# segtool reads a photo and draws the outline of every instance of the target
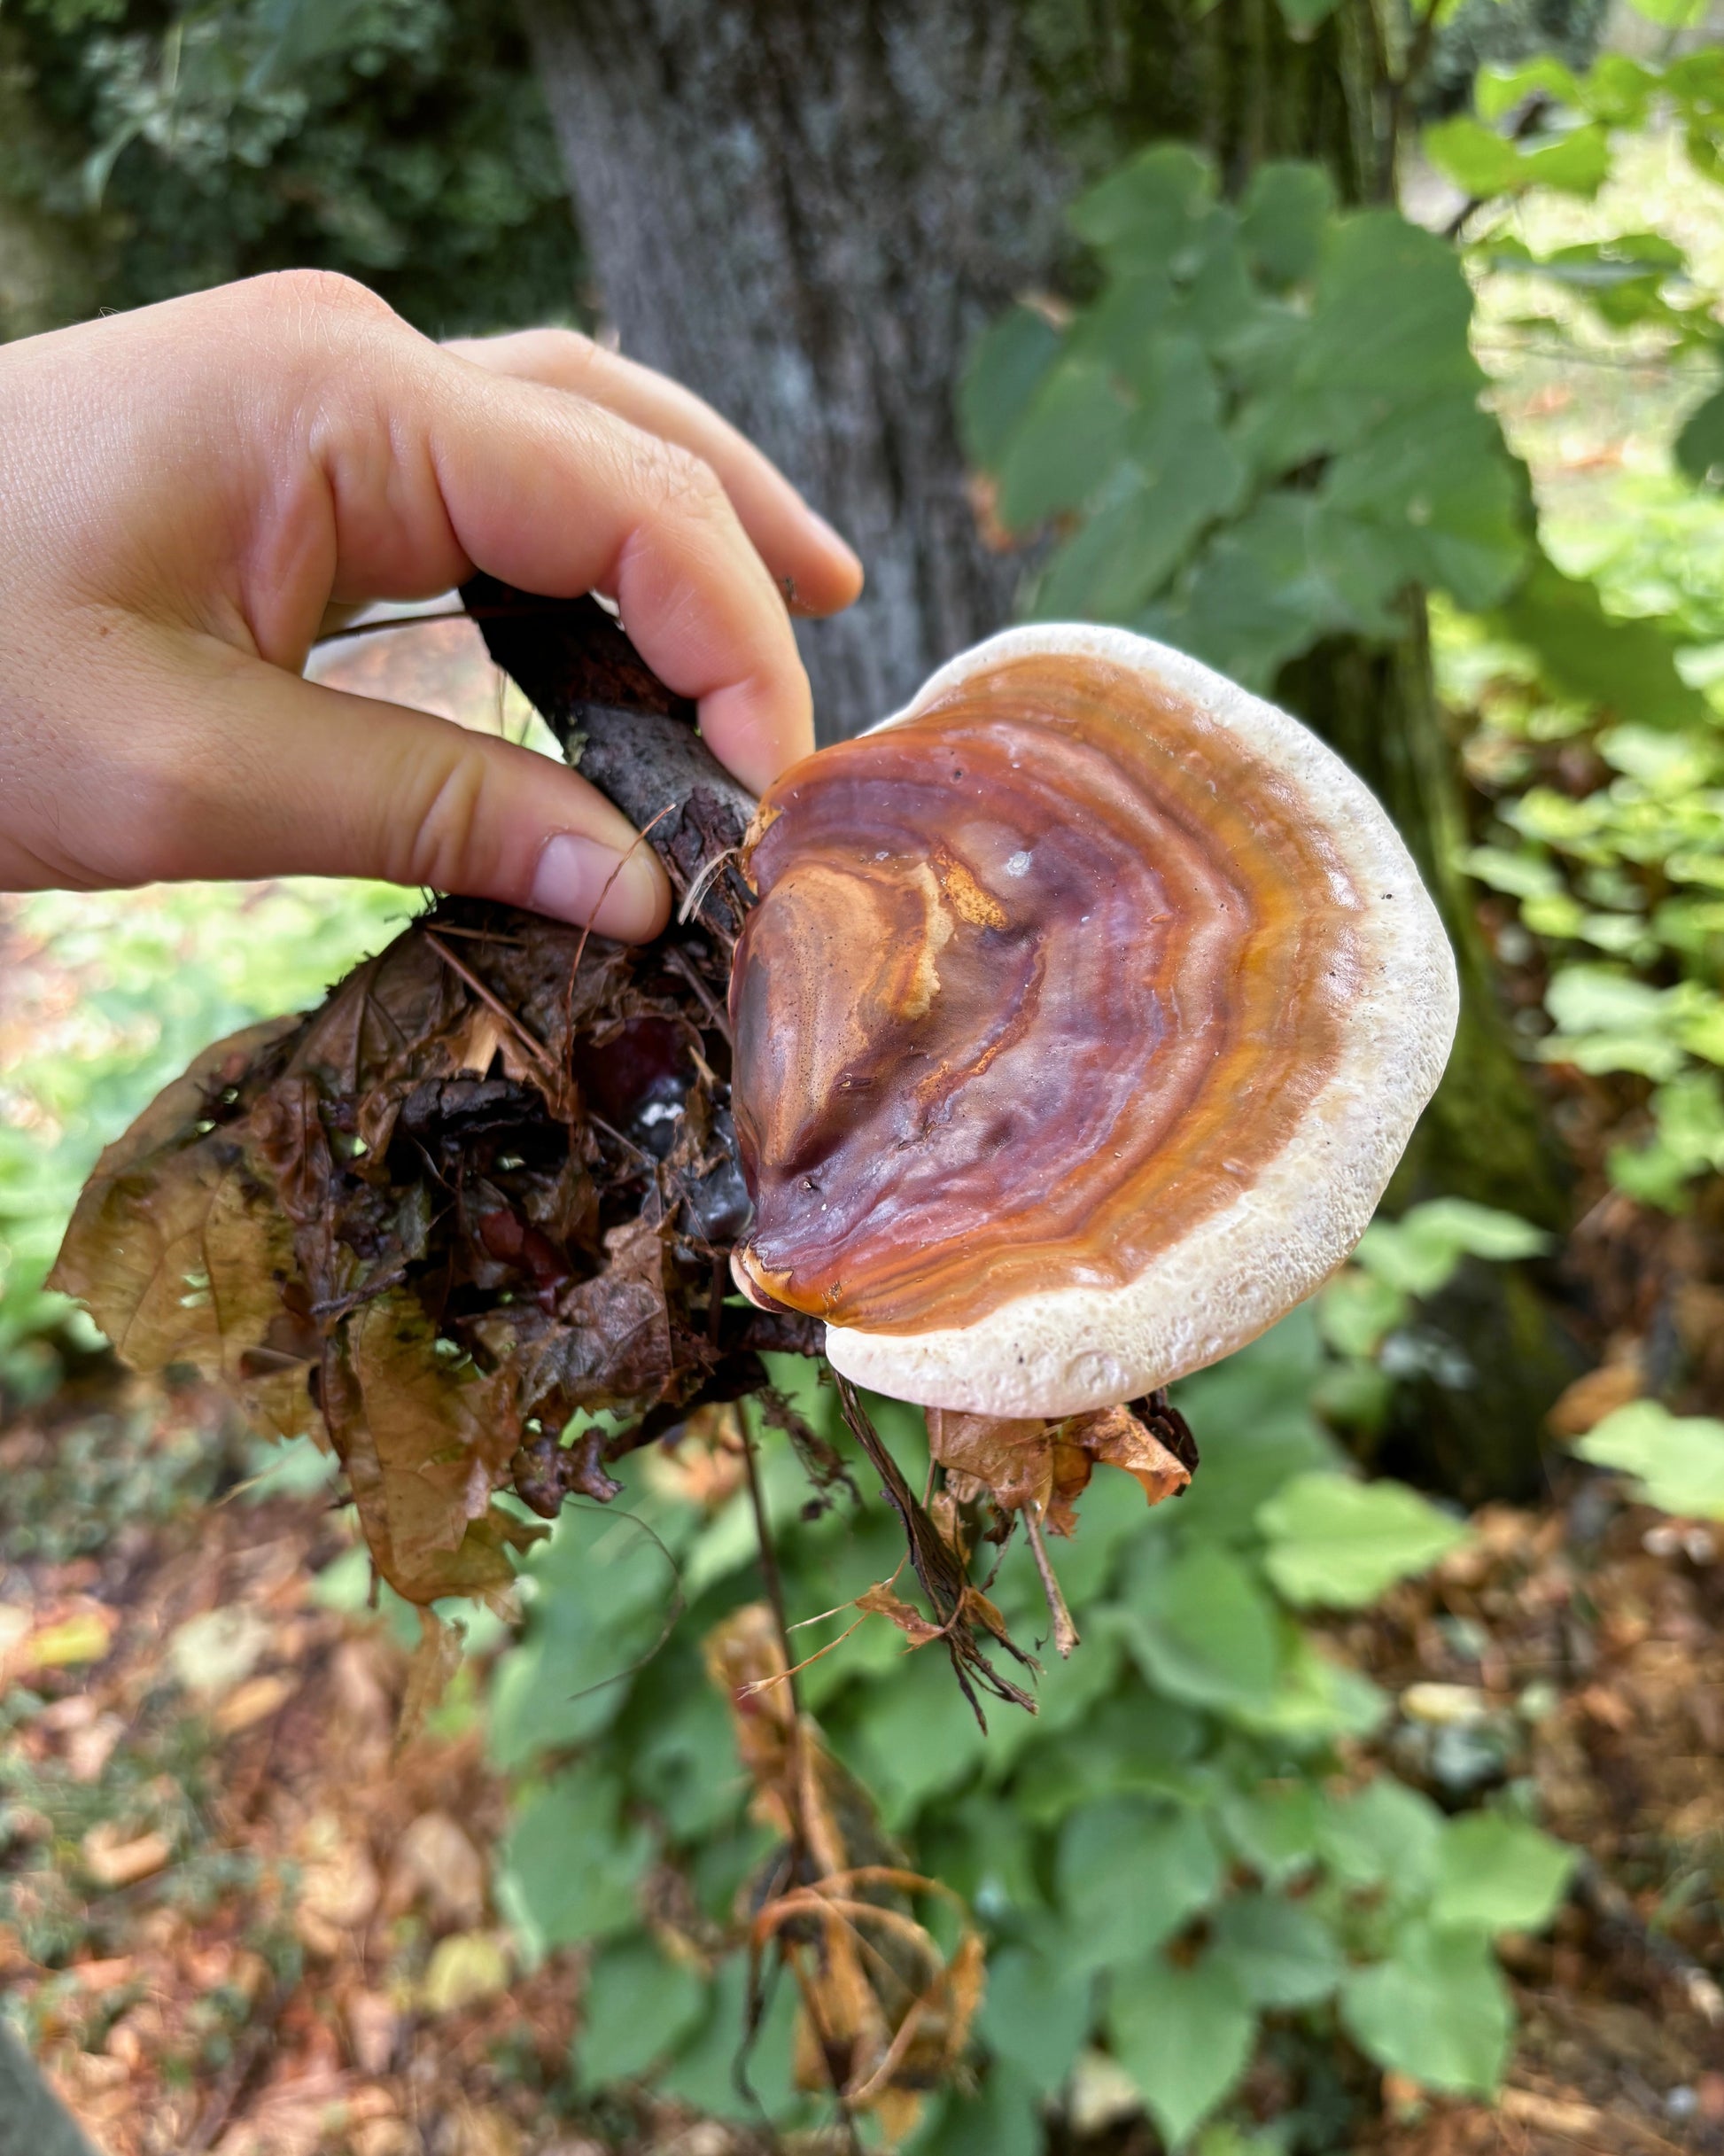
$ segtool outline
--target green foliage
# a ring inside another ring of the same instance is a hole
[[[1360,1607],[1374,1599],[1396,1579],[1428,1568],[1466,1539],[1464,1528],[1410,1490],[1388,1481],[1366,1485],[1332,1474],[1315,1473],[1294,1478],[1258,1512],[1258,1525],[1268,1539],[1264,1565],[1276,1589],[1294,1606]]]
[[[1238,206],[1217,200],[1211,167],[1193,151],[1165,144],[1144,152],[1078,201],[1070,222],[1099,259],[1100,290],[1061,330],[1024,309],[1005,318],[976,348],[959,399],[967,453],[996,479],[1000,519],[1024,533],[1056,519],[1060,541],[1035,584],[1031,610],[1041,616],[1116,619],[1174,642],[1257,687],[1327,634],[1395,637],[1405,590],[1433,585],[1479,608],[1505,597],[1528,561],[1523,481],[1476,399],[1483,379],[1466,344],[1471,298],[1452,249],[1388,210],[1340,214],[1317,167],[1266,164]]]
[[[1441,2086],[1485,2087],[1500,2059],[1508,2009],[1487,1951],[1494,1932],[1542,1922],[1566,1858],[1522,1823],[1444,1819],[1428,1802],[1386,1778],[1336,1794],[1339,1747],[1381,1721],[1381,1695],[1327,1658],[1292,1615],[1310,1599],[1353,1606],[1455,1546],[1461,1529],[1409,1491],[1354,1480],[1309,1405],[1335,1366],[1309,1308],[1178,1391],[1207,1454],[1189,1495],[1150,1512],[1127,1476],[1099,1476],[1085,1496],[1079,1535],[1052,1553],[1083,1640],[1070,1662],[1049,1663],[1034,1720],[1000,1708],[981,1734],[937,1646],[912,1652],[883,1621],[869,1623],[802,1672],[803,1698],[842,1758],[866,1781],[916,1864],[962,1892],[990,1934],[990,1983],[978,2030],[986,2067],[975,2098],[943,2099],[918,2146],[1031,2150],[1037,2096],[1058,2091],[1085,2043],[1105,2042],[1130,2074],[1170,2145],[1183,2145],[1226,2100],[1253,2054],[1262,2015],[1294,2016],[1320,2038],[1338,2013],[1374,2061],[1410,2072],[1414,2052]],[[740,2040],[740,1957],[734,1944],[699,1973],[715,1934],[669,1945],[642,1913],[685,1906],[732,1941],[771,1842],[750,1821],[723,1706],[698,1665],[703,1634],[758,1589],[745,1492],[703,1507],[674,1474],[650,1469],[621,1501],[673,1554],[688,1606],[656,1655],[642,1659],[670,1614],[672,1584],[657,1546],[620,1512],[570,1511],[524,1567],[527,1628],[497,1670],[492,1750],[529,1780],[504,1859],[502,1903],[532,1944],[598,1941],[594,2002],[579,2073],[723,2096]],[[882,1505],[805,1517],[806,1484],[787,1445],[761,1431],[761,1466],[792,1618],[830,1607],[894,1571],[902,1545]],[[1472,1209],[1448,1209],[1378,1240],[1424,1287],[1467,1250],[1520,1253],[1529,1231]],[[1020,1538],[990,1590],[1019,1638],[1045,1632],[1039,1584]],[[912,1483],[927,1468],[920,1415],[881,1400],[870,1403]],[[843,1442],[831,1391],[788,1358],[773,1372],[820,1429]],[[769,2113],[786,2124],[812,2115],[761,2045],[749,2069]],[[797,1636],[809,1654],[842,1630],[841,1615]],[[1417,1989],[1423,2026],[1409,2031],[1399,2007]]]
[[[579,258],[548,118],[512,10],[440,0],[205,0],[167,14],[143,0],[29,0],[8,15],[6,61],[27,87],[35,127],[0,145],[0,195],[43,217],[66,264],[83,261],[82,307],[134,306],[268,269],[305,264],[358,276],[431,333],[490,330],[574,315]],[[62,307],[78,307],[81,295],[68,284]]]
[[[1593,1464],[1615,1469],[1634,1478],[1634,1493],[1640,1500],[1681,1516],[1724,1521],[1724,1421],[1708,1417],[1678,1417],[1652,1401],[1638,1401],[1614,1411],[1574,1444],[1573,1451]]]

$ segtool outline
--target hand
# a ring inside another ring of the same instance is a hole
[[[439,348],[361,286],[322,273],[288,271],[0,347],[0,889],[116,886],[167,878],[355,874],[508,900],[635,939],[662,926],[670,895],[658,861],[595,789],[534,752],[395,705],[310,684],[299,675],[329,607],[440,593],[478,567],[549,596],[599,589],[615,597],[641,653],[672,689],[698,700],[703,733],[721,761],[756,791],[812,745],[809,694],[784,595],[817,614],[849,604],[862,580],[855,557],[758,452],[690,393],[565,331],[540,331]]]

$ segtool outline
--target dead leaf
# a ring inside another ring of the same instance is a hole
[[[86,1833],[79,1848],[83,1868],[98,1886],[111,1890],[127,1887],[163,1870],[172,1859],[172,1844],[167,1836],[157,1831],[128,1838],[116,1821],[101,1821]]]

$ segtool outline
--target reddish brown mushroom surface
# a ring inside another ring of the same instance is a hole
[[[1393,828],[1360,782],[1303,728],[1190,660],[1122,632],[1085,627],[1013,631],[946,667],[900,719],[793,768],[764,801],[748,866],[759,894],[733,974],[738,1126],[757,1215],[739,1268],[757,1293],[827,1319],[828,1352],[841,1370],[905,1397],[979,1412],[1056,1414],[1134,1396],[1239,1343],[1320,1281],[1357,1239],[1441,1067],[1455,1021],[1453,965],[1433,910]]]

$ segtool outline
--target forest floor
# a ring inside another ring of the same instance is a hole
[[[108,2156],[597,2156],[601,2150],[749,2156],[768,2144],[728,2127],[593,2101],[570,2071],[581,1969],[569,1955],[525,1971],[489,1897],[489,1852],[505,1818],[505,1791],[482,1762],[483,1651],[416,1740],[394,1741],[408,1653],[388,1616],[366,1610],[359,1555],[328,1489],[245,1483],[257,1458],[207,1393],[152,1394],[107,1380],[89,1395],[64,1391],[1,1431],[0,1693],[10,1685],[0,1833],[0,1992],[72,2110]],[[1486,1509],[1473,1545],[1330,1638],[1399,1701],[1383,1745],[1400,1772],[1444,1797],[1531,1774],[1545,1822],[1588,1852],[1576,1889],[1547,1937],[1507,1942],[1522,2031],[1499,2105],[1434,2103],[1390,2080],[1356,2144],[1379,2156],[1551,2156],[1724,2152],[1724,1949],[1705,1915],[1724,1840],[1724,1561],[1709,1534],[1621,1503],[1595,1477],[1544,1510]],[[1149,2129],[1091,2105],[1094,2131],[1062,2144],[1086,2156],[1150,2156]],[[1289,2068],[1266,2054],[1246,2087],[1250,2110],[1268,2121],[1290,2100]]]

